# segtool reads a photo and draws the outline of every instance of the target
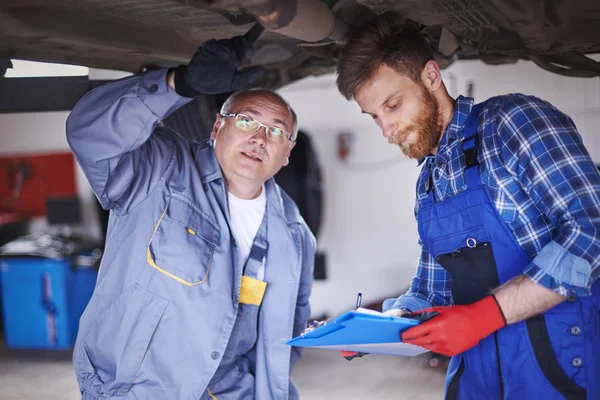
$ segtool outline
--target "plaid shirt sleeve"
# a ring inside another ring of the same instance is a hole
[[[572,120],[548,103],[534,97],[519,95],[506,96],[500,107],[497,116],[497,130],[502,145],[501,156],[508,171],[516,177],[535,205],[557,228],[552,240],[542,248],[524,272],[532,280],[562,295],[584,295],[590,293],[591,286],[600,274],[600,173],[588,153]],[[530,235],[537,235],[534,230]]]
[[[450,288],[450,276],[448,272],[436,262],[427,250],[422,248],[421,255],[416,274],[413,278],[409,290],[403,295],[393,301],[389,300],[384,303],[383,311],[390,309],[402,309],[412,311],[416,311],[435,306],[447,306],[453,304]]]

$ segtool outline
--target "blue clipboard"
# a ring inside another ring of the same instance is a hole
[[[387,316],[380,313],[362,309],[347,312],[319,327],[307,333],[296,337],[285,343],[292,346],[352,351],[382,354],[413,356],[429,351],[418,346],[400,342],[400,332],[414,326],[422,322],[416,319]]]

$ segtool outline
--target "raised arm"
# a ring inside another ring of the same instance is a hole
[[[230,39],[206,41],[196,52],[189,64],[177,67],[170,73],[165,70],[154,71],[143,75],[128,78],[106,85],[87,94],[75,107],[67,121],[67,138],[94,191],[105,209],[129,210],[148,194],[160,179],[175,155],[173,143],[166,132],[161,135],[152,135],[158,122],[199,94],[213,94],[231,92],[248,86],[262,76],[263,67],[254,67],[244,70],[237,70],[244,57],[260,34],[260,30],[254,27],[245,35]]]
[[[162,176],[173,156],[173,145],[164,137],[149,140],[158,122],[192,99],[183,97],[167,87],[166,76],[168,70],[158,70],[139,76],[134,76],[111,83],[91,91],[78,102],[67,120],[67,136],[68,142],[99,200],[104,208],[128,208],[140,198],[144,198]]]

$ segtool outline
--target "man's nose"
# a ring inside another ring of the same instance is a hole
[[[253,143],[261,145],[261,147],[265,145],[267,140],[267,135],[266,131],[267,127],[261,126],[258,130],[254,132],[250,139],[250,142]]]
[[[397,129],[397,123],[391,120],[380,120],[381,124],[380,126],[382,130],[383,136],[386,138],[393,136],[393,135]]]

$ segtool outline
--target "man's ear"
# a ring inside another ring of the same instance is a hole
[[[211,137],[213,140],[216,139],[216,136],[218,132],[221,127],[223,121],[223,117],[218,113],[216,117],[216,119],[211,132]]]
[[[294,141],[289,148],[286,157],[286,159],[284,161],[283,166],[287,166],[289,163],[289,159],[291,152],[291,150],[295,147],[296,143]]]
[[[431,92],[435,92],[442,84],[442,79],[441,72],[438,65],[436,61],[430,59],[425,65],[421,73],[421,79],[426,88]]]

